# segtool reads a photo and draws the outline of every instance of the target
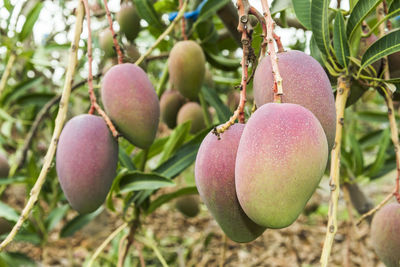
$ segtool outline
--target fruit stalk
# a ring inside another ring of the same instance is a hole
[[[55,123],[55,126],[50,145],[44,159],[44,163],[38,178],[30,193],[30,197],[18,220],[9,234],[0,245],[0,252],[12,241],[25,221],[28,217],[39,196],[42,186],[45,181],[47,174],[50,169],[55,152],[58,140],[62,130],[65,121],[68,108],[68,102],[71,90],[73,78],[77,62],[77,53],[79,45],[80,36],[82,29],[84,10],[83,4],[79,2],[76,15],[76,22],[74,32],[74,39],[71,45],[64,86],[58,112]]]
[[[264,57],[266,53],[266,49],[267,45],[265,37],[267,36],[267,29],[266,24],[264,18],[254,7],[250,7],[250,14],[254,15],[257,19],[261,25],[262,27],[263,37],[262,35],[263,39],[261,46],[261,54],[259,60],[260,61],[262,57]]]
[[[350,84],[349,77],[342,75],[338,79],[336,101],[335,101],[337,116],[335,142],[331,151],[330,182],[330,187],[331,191],[329,204],[328,221],[326,235],[320,261],[322,267],[328,266],[329,258],[335,235],[338,227],[337,224],[337,218],[338,202],[340,191],[340,164],[342,133],[344,122],[344,112],[350,89]]]
[[[186,34],[186,27],[185,18],[186,17],[182,16],[181,21],[181,26],[182,36],[184,40],[188,40],[188,38]],[[183,4],[182,0],[179,0],[179,9],[181,9]]]
[[[104,4],[109,25],[113,38],[114,46],[116,50],[118,59],[118,64],[122,64],[123,62],[123,55],[118,42],[117,38],[116,38],[117,36],[113,28],[113,22],[111,17],[110,12],[108,8],[107,0],[104,0]],[[90,34],[90,31],[89,32]]]
[[[183,16],[186,10],[187,6],[188,0],[185,0],[183,4],[176,17],[167,28],[158,38],[150,48],[135,62],[136,65],[140,65],[147,56],[151,54],[151,53],[158,45],[172,30],[179,21]]]
[[[274,102],[281,103],[282,101],[283,90],[282,85],[282,78],[279,71],[278,64],[278,60],[274,45],[274,37],[278,37],[274,32],[274,27],[275,23],[272,18],[269,8],[267,0],[263,0],[261,1],[264,14],[265,21],[267,28],[267,35],[263,37],[266,43],[267,41],[268,48],[268,52],[271,58],[271,62],[273,71],[274,81]],[[279,51],[283,50],[282,45],[279,37],[277,42]],[[279,43],[280,45],[282,47],[279,47]]]
[[[0,81],[0,96],[1,94],[5,88],[8,78],[9,75],[11,71],[13,65],[16,58],[16,54],[12,52],[13,53],[11,53],[4,71]]]

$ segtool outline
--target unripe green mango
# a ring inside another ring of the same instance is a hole
[[[206,125],[202,109],[200,105],[198,103],[194,102],[189,102],[185,104],[180,108],[180,109],[177,116],[177,124],[179,125],[184,123],[188,121],[191,121],[191,126],[190,133],[194,134],[200,131],[201,130],[206,128]]]
[[[180,108],[184,105],[185,101],[184,97],[176,90],[168,90],[162,94],[160,101],[160,107],[161,117],[162,121],[166,123],[169,128],[171,129],[175,128],[175,127],[177,123],[177,115],[179,111]]]
[[[201,47],[194,41],[189,40],[187,41],[181,41],[175,44],[170,53],[168,64],[171,84],[173,88],[178,90],[182,95],[192,100],[197,99],[199,93],[205,76],[205,57]]]
[[[120,26],[120,32],[125,34],[126,38],[130,41],[133,41],[138,35],[140,31],[141,27],[140,26],[140,18],[137,11],[135,6],[131,3],[128,2],[121,5],[121,9],[120,10],[117,14],[117,19],[118,23]]]
[[[376,213],[372,221],[371,228],[371,233],[372,245],[376,253],[379,257],[385,264],[388,267],[400,267],[400,203],[390,203],[385,206]]]
[[[60,136],[56,154],[56,168],[61,187],[68,201],[74,209],[83,214],[95,211],[104,201],[109,191],[114,178],[115,178],[118,159],[118,145],[102,117],[86,114],[76,116],[67,122]]]
[[[202,142],[198,152],[195,164],[195,182],[201,198],[217,222],[228,237],[236,242],[249,242],[254,240],[264,232],[265,228],[254,223],[243,211],[237,199],[235,185],[235,165],[237,152],[240,139],[244,128],[244,124],[234,124],[220,136],[220,140],[211,132],[206,136]]]
[[[179,197],[175,203],[176,208],[184,215],[187,217],[195,217],[199,212],[200,211],[199,206],[198,196],[194,196],[188,195],[190,196]]]
[[[10,168],[8,161],[4,154],[0,153],[0,178],[7,178],[9,174]]]
[[[329,150],[333,147],[336,128],[336,111],[334,99],[330,82],[327,75],[319,63],[315,59],[301,51],[289,51],[287,52],[278,53],[278,65],[281,76],[283,80],[283,91],[282,102],[298,104],[310,110],[317,118],[320,122],[325,132],[328,142]],[[265,56],[258,66],[254,78],[254,100],[258,108],[264,104],[273,102],[273,76],[270,56]]]
[[[108,71],[103,79],[101,91],[101,97],[106,112],[111,119],[115,124],[122,135],[130,142],[136,146],[145,149],[149,147],[154,141],[157,131],[160,114],[160,107],[157,95],[152,84],[143,70],[134,64],[126,63],[113,66]]]
[[[99,37],[100,48],[104,51],[105,55],[105,57],[114,57],[116,56],[116,52],[114,46],[112,33],[110,29],[108,27],[100,32]]]
[[[248,217],[258,224],[270,228],[285,228],[295,221],[316,189],[324,173],[328,157],[328,144],[322,126],[314,115],[308,109],[296,104],[286,104],[268,103],[258,108],[249,119],[241,137],[237,153],[235,175],[236,191],[241,206]]]

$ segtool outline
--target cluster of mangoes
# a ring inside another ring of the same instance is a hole
[[[250,242],[263,233],[266,228],[284,228],[293,223],[302,211],[318,185],[324,173],[328,158],[328,151],[333,147],[336,127],[336,115],[334,98],[328,77],[318,62],[300,50],[278,53],[278,65],[283,81],[283,90],[282,103],[273,103],[273,78],[271,60],[269,56],[262,59],[254,75],[254,100],[258,108],[252,115],[246,124],[236,123],[218,137],[212,131],[207,135],[200,146],[195,165],[195,180],[200,195],[206,205],[227,236],[237,242]]]

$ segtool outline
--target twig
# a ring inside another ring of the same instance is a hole
[[[12,241],[25,221],[28,217],[39,196],[41,189],[51,165],[55,152],[58,140],[65,121],[68,108],[68,102],[71,90],[72,82],[77,62],[77,54],[82,26],[84,12],[83,5],[79,2],[77,10],[75,30],[74,31],[74,39],[71,45],[71,47],[65,81],[61,99],[59,106],[59,110],[55,122],[55,127],[49,148],[44,159],[44,163],[38,178],[30,193],[30,197],[17,222],[9,234],[0,245],[0,252]]]
[[[109,243],[122,231],[129,225],[126,223],[124,223],[108,236],[103,242],[96,250],[95,252],[90,259],[87,266],[90,267],[92,266],[95,260]]]
[[[145,237],[141,236],[137,236],[136,239],[140,242],[144,244],[144,245],[149,247],[153,250],[156,255],[156,256],[162,265],[164,267],[168,267],[168,265],[165,260],[164,258],[158,249],[156,245],[153,240],[150,240]]]
[[[88,66],[89,64],[88,71],[88,87],[91,104],[88,114],[93,114],[95,110],[102,116],[110,130],[111,131],[114,138],[118,138],[119,134],[108,115],[104,112],[97,102],[96,96],[94,92],[93,86],[92,63],[92,42],[91,37],[90,16],[90,12],[89,5],[87,0],[82,0],[84,4],[86,13],[86,17],[88,29]],[[118,63],[121,65],[122,61]],[[108,8],[106,7],[107,8],[107,12],[108,12]],[[114,37],[114,32],[113,35]],[[119,57],[118,60],[120,59]]]
[[[4,90],[7,83],[8,77],[9,76],[13,65],[16,58],[16,57],[15,53],[11,52],[6,66],[0,81],[0,96]]]
[[[396,190],[394,190],[384,198],[376,207],[372,209],[368,212],[362,215],[359,219],[356,224],[357,226],[360,225],[363,220],[372,215],[385,205],[386,203],[390,201],[391,197],[395,194]]]
[[[127,256],[129,250],[135,239],[135,235],[140,225],[140,212],[139,208],[136,208],[135,211],[135,218],[132,223],[129,234],[127,237],[127,245],[125,246],[123,251],[121,255],[119,262],[123,263],[122,264],[121,266],[122,266]],[[147,158],[147,154],[146,154],[144,156],[145,160]],[[146,153],[147,149],[145,152]]]
[[[127,252],[126,248],[125,241],[128,237],[129,235],[129,233],[127,233],[120,239],[118,247],[118,260],[117,267],[122,267],[124,264],[125,257]]]
[[[165,52],[163,53],[158,54],[160,55],[148,56],[145,60],[146,62],[153,61],[153,60],[164,59],[169,57],[169,52]]]
[[[225,258],[227,242],[227,238],[226,234],[223,234],[223,240],[222,240],[223,242],[221,250],[221,255],[220,260],[219,267],[223,267],[225,263]]]
[[[168,64],[164,64],[164,67],[162,71],[161,78],[160,78],[156,88],[156,92],[159,98],[160,98],[163,93],[164,93],[168,79],[169,75]]]
[[[282,85],[282,78],[279,71],[278,64],[278,60],[273,41],[275,36],[274,33],[274,27],[275,23],[272,18],[269,8],[267,0],[263,0],[261,1],[267,28],[267,36],[265,36],[266,41],[268,45],[268,52],[270,56],[271,60],[272,67],[274,79],[274,102],[281,103],[282,101],[283,90]],[[277,44],[280,45],[280,39],[278,39]],[[280,50],[284,48],[278,48]]]
[[[142,251],[142,248],[138,245],[140,244],[134,243],[134,245],[138,252],[140,262],[141,266],[141,267],[145,267],[146,266]]]
[[[140,65],[146,57],[152,53],[152,52],[158,45],[173,29],[178,22],[183,16],[186,10],[187,6],[188,0],[184,0],[182,7],[178,13],[176,18],[174,19],[165,31],[161,34],[150,48],[135,62],[136,65]]]
[[[109,23],[109,27],[111,31],[113,38],[114,46],[116,50],[118,59],[118,64],[122,64],[123,62],[123,55],[118,42],[116,33],[115,32],[113,28],[113,23],[110,12],[108,8],[107,0],[104,0],[104,4],[108,21]]]
[[[182,36],[184,40],[188,40],[188,38],[186,34],[186,27],[185,18],[186,17],[182,16],[181,21],[181,26]],[[183,4],[182,0],[179,0],[179,9],[181,9]]]
[[[55,96],[48,102],[44,105],[37,115],[25,139],[25,142],[21,150],[22,151],[18,161],[16,165],[17,165],[17,170],[19,170],[23,165],[26,159],[27,154],[29,149],[38,130],[41,123],[47,115],[52,107],[61,100],[61,95],[56,95],[58,96]],[[84,80],[72,86],[71,91],[72,92],[84,85],[86,84],[87,80]],[[94,76],[95,79],[99,78],[102,74],[100,73]]]
[[[221,133],[227,130],[232,125],[235,123],[237,118],[241,124],[245,122],[244,109],[246,101],[246,92],[248,76],[248,69],[249,55],[251,47],[251,38],[252,30],[250,33],[249,29],[252,29],[247,25],[250,25],[249,16],[249,12],[251,7],[247,0],[238,0],[237,3],[239,17],[239,21],[238,30],[242,36],[241,41],[243,49],[243,54],[241,62],[242,70],[242,76],[240,88],[240,99],[239,104],[237,108],[234,113],[227,122],[220,126],[213,129],[213,133],[219,137]]]
[[[338,78],[336,101],[335,101],[337,116],[336,128],[335,143],[331,153],[330,180],[330,187],[331,191],[329,204],[328,221],[326,235],[320,261],[322,267],[328,266],[329,258],[334,239],[337,229],[337,218],[338,202],[340,191],[340,161],[341,151],[342,131],[344,123],[344,112],[350,88],[350,82],[349,77],[342,75]]]

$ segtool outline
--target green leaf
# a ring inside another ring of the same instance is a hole
[[[341,12],[339,10],[336,15],[334,24],[333,41],[335,53],[339,63],[340,63],[346,70],[348,65],[350,53],[349,47],[345,30],[345,23],[344,18]]]
[[[33,267],[38,266],[35,262],[35,261],[30,258],[26,255],[18,252],[4,252],[0,253],[0,258],[5,261],[8,267],[13,266]],[[1,263],[0,265],[1,267]]]
[[[311,1],[309,0],[292,0],[292,2],[293,8],[297,18],[303,26],[307,28],[307,29],[311,29],[312,28],[311,23]]]
[[[358,111],[357,114],[358,117],[363,120],[370,122],[374,122],[381,123],[386,122],[388,121],[388,117],[387,112],[373,111]]]
[[[396,0],[392,1],[391,5],[390,5],[388,13],[393,13],[393,17],[395,15],[399,15],[400,11],[400,1]]]
[[[32,32],[34,25],[36,22],[38,18],[40,13],[43,6],[43,2],[41,1],[40,1],[36,3],[36,4],[29,12],[26,18],[26,20],[19,35],[19,39],[21,42],[25,40]]]
[[[135,171],[126,173],[123,177],[121,177],[119,186],[120,188],[120,192],[123,193],[142,190],[155,190],[160,188],[165,187],[175,186],[175,183],[171,180],[167,178],[156,173],[147,173]]]
[[[237,59],[233,59],[222,56],[217,55],[209,51],[203,47],[203,50],[205,54],[207,61],[213,66],[219,69],[226,71],[236,71],[240,66],[240,61]]]
[[[46,220],[47,230],[50,232],[62,219],[66,214],[69,209],[69,206],[67,205],[63,205],[52,210]]]
[[[208,0],[201,9],[198,17],[196,21],[193,26],[193,28],[196,28],[198,24],[211,18],[217,11],[230,2],[230,0]]]
[[[13,178],[2,179],[4,178],[0,179],[0,186],[3,185],[15,184],[22,183],[26,183],[29,178],[25,177],[11,177]]]
[[[147,156],[147,160],[148,160],[155,156],[159,154],[163,151],[164,147],[167,142],[169,138],[168,135],[167,137],[156,139],[153,143],[149,149]],[[145,155],[144,150],[142,150],[134,157],[133,161],[135,165],[139,165],[142,161],[142,157]]]
[[[101,207],[100,208],[93,212],[94,213],[79,215],[77,216],[67,223],[62,229],[60,235],[61,238],[69,237],[73,235],[89,223],[103,211],[104,209],[105,208]]]
[[[22,106],[30,105],[34,105],[43,106],[44,105],[52,99],[55,95],[54,93],[47,93],[33,92],[31,93],[25,94],[17,98],[13,103]]]
[[[232,114],[228,107],[222,102],[219,96],[215,90],[214,89],[203,86],[202,88],[202,92],[207,103],[215,109],[219,120],[222,123],[229,120],[229,119]]]
[[[133,163],[130,157],[126,152],[121,145],[120,143],[119,146],[119,160],[121,163],[121,165],[125,167],[129,170],[135,170],[137,169]]]
[[[194,194],[198,194],[198,192],[196,186],[191,186],[193,187],[188,187],[182,188],[174,192],[162,195],[150,203],[150,205],[146,212],[147,214],[151,214],[155,210],[162,205],[176,198],[186,195]]]
[[[384,57],[394,53],[400,51],[400,29],[389,33],[379,39],[370,46],[364,54],[361,61],[361,67],[360,71],[367,66],[380,59]]]
[[[148,0],[133,0],[140,17],[145,20],[148,24],[162,31],[165,27],[165,26],[161,21],[159,17],[152,4],[152,1]]]
[[[384,165],[385,163],[386,151],[389,146],[390,142],[390,131],[389,129],[385,129],[382,134],[379,149],[374,162],[373,163],[367,170],[366,176],[371,177],[377,174]]]
[[[330,42],[329,33],[328,11],[329,3],[331,1],[325,0],[312,0],[311,7],[311,23],[313,35],[318,47],[323,54],[328,55],[330,50],[329,47]]]
[[[290,0],[274,0],[271,5],[270,11],[272,15],[273,15],[279,12],[283,11],[292,6],[292,1]]]
[[[380,138],[382,134],[383,130],[378,130],[374,131],[371,131],[364,135],[359,141],[363,149],[367,149],[376,146],[378,143],[379,145]]]
[[[355,135],[355,133],[350,133],[348,137],[349,137],[350,144],[351,146],[354,169],[354,173],[357,175],[361,175],[363,173],[364,165],[364,160],[362,150],[360,144],[356,138]]]
[[[18,213],[12,208],[4,203],[2,202],[0,202],[0,218],[4,218],[8,220],[13,222],[17,222],[19,217]]]
[[[10,1],[11,0],[4,0],[4,6],[10,13],[11,11],[13,7],[13,6]]]
[[[43,77],[34,77],[36,78],[27,79],[19,83],[13,87],[8,90],[5,90],[4,93],[1,98],[1,102],[2,106],[8,105],[10,103],[22,95],[26,93],[26,91],[32,88],[37,87],[41,84],[44,79]]]
[[[350,40],[355,31],[360,25],[365,18],[367,17],[370,12],[376,8],[381,1],[382,0],[361,0],[356,3],[350,14],[350,16],[348,20],[346,32],[348,39],[349,40]]]
[[[179,147],[183,144],[186,138],[189,133],[191,126],[191,121],[187,121],[187,122],[177,126],[170,135],[168,140],[164,147],[160,160],[158,162],[158,166],[167,160],[170,156],[174,154]]]

